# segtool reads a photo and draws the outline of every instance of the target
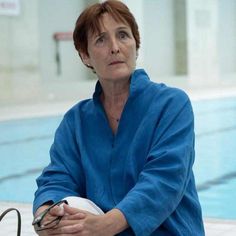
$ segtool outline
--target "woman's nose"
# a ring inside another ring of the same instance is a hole
[[[119,45],[117,41],[115,40],[117,39],[113,39],[112,41],[111,39],[111,54],[116,54],[120,52],[119,47]]]
[[[119,48],[113,48],[111,51],[112,54],[118,54],[119,52]]]

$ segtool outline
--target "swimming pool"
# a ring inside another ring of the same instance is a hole
[[[236,204],[234,204],[236,197],[236,124],[236,97],[230,98],[194,101],[193,105],[195,116],[196,146],[196,160],[194,165],[194,169],[199,195],[203,210],[204,217],[208,217],[230,219],[236,219]],[[48,154],[55,130],[62,118],[61,116],[52,116],[50,117],[4,121],[0,122],[0,158],[1,162],[0,171],[0,201],[32,202],[34,192],[36,188],[35,179],[46,165],[49,161]]]
[[[230,98],[208,100],[193,102],[193,106],[195,114],[196,146],[196,159],[194,168],[199,195],[203,210],[204,217],[212,217],[230,219],[236,219],[236,206],[235,202],[236,196],[236,97],[232,97]]]

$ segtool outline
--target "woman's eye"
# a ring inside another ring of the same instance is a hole
[[[126,32],[122,31],[123,32],[119,32],[119,38],[121,39],[125,39],[129,36],[128,35]]]
[[[105,40],[103,36],[102,36],[97,39],[96,40],[96,44],[99,45],[103,44]]]

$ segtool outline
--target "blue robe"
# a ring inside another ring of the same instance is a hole
[[[204,235],[201,209],[198,198],[192,168],[194,161],[194,119],[191,104],[187,95],[181,90],[152,82],[143,69],[133,71],[130,81],[130,92],[122,114],[116,134],[113,134],[100,99],[102,89],[100,83],[98,82],[92,99],[83,100],[69,110],[65,115],[56,132],[54,142],[50,150],[51,162],[44,170],[41,176],[37,179],[38,189],[35,194],[34,211],[42,204],[50,200],[56,201],[68,196],[74,195],[88,198],[94,202],[105,212],[113,208],[119,209],[127,219],[130,228],[118,235],[129,235],[146,236],[153,235],[160,236],[164,235],[197,236]]]

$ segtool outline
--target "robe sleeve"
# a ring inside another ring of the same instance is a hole
[[[137,183],[128,193],[121,202],[119,202],[116,206],[125,216],[129,224],[136,236],[145,236],[149,235],[165,221],[178,206],[186,190],[186,187],[192,174],[192,167],[194,160],[194,122],[192,109],[190,101],[185,93],[179,93],[164,107],[162,118],[157,122],[151,147],[147,157],[145,165],[139,176]]]
[[[55,134],[54,141],[51,147],[50,152],[51,163],[43,170],[42,174],[38,177],[36,181],[38,186],[35,196],[33,207],[34,214],[39,206],[46,202],[50,201],[54,202],[60,200],[65,197],[70,195],[77,196],[83,195],[84,189],[84,179],[83,170],[81,165],[79,148],[77,144],[74,130],[70,127],[74,127],[73,120],[73,114],[66,114],[64,118],[58,128]]]

